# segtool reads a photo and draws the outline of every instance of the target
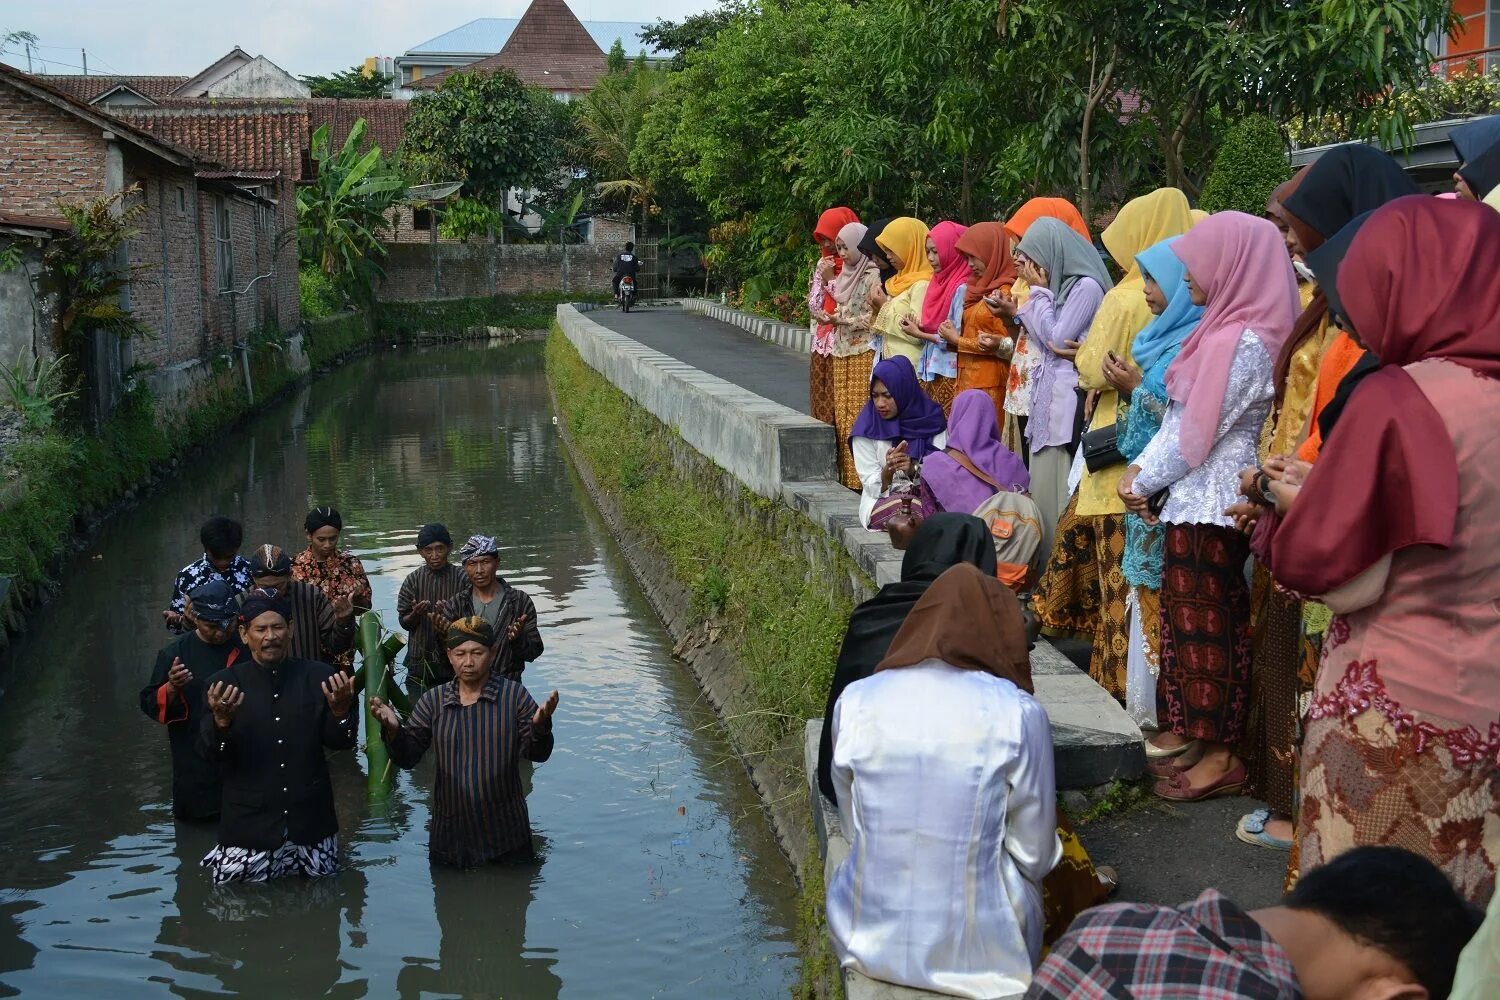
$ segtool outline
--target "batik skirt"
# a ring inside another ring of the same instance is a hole
[[[809,390],[810,414],[813,418],[832,425],[835,421],[835,400],[832,356],[811,352],[809,366]]]
[[[298,845],[287,840],[274,850],[258,850],[240,847],[215,846],[199,863],[210,870],[214,885],[236,882],[259,883],[293,875],[300,875],[307,878],[319,878],[335,874],[338,870],[338,843],[336,835],[331,835],[312,845]]]
[[[1164,542],[1164,568],[1161,595],[1161,657],[1158,690],[1158,722],[1161,729],[1192,739],[1236,744],[1246,737],[1249,704],[1252,643],[1249,590],[1243,574],[1250,547],[1246,536],[1231,528],[1215,525],[1167,524]]]
[[[1124,702],[1126,694],[1130,633],[1128,613],[1128,596],[1130,588],[1124,577],[1122,563],[1125,544],[1125,514],[1109,514],[1085,518],[1093,524],[1099,605],[1088,674],[1117,700]]]
[[[1096,518],[1081,517],[1076,514],[1077,494],[1067,504],[1058,521],[1046,569],[1033,595],[1033,607],[1047,635],[1093,639],[1098,629],[1101,599],[1095,526]]]
[[[931,379],[920,383],[923,389],[930,399],[940,405],[943,409],[945,418],[950,416],[953,402],[958,392],[958,379],[945,376],[935,376]]]
[[[1316,646],[1307,636],[1303,623],[1303,601],[1275,585],[1267,568],[1256,564],[1253,591],[1254,627],[1249,735],[1239,751],[1250,774],[1246,793],[1266,801],[1273,812],[1290,817],[1296,816],[1297,756],[1300,744],[1302,706],[1311,686],[1311,666],[1315,666]]]
[[[840,480],[847,488],[858,491],[863,487],[853,461],[850,440],[854,424],[870,397],[870,383],[875,354],[867,351],[853,356],[832,358],[835,401],[835,420]]]

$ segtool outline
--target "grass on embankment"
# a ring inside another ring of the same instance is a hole
[[[787,541],[797,533],[799,514],[752,494],[702,458],[687,471],[672,458],[689,450],[677,435],[588,366],[556,326],[546,344],[546,369],[568,437],[590,468],[596,484],[617,505],[633,536],[663,556],[677,581],[693,595],[691,633],[711,629],[733,651],[747,683],[749,703],[724,719],[738,750],[750,760],[773,754],[800,775],[804,721],[822,714],[833,666],[853,605],[845,583],[858,571],[841,550],[826,567],[810,562],[803,546]],[[825,928],[821,867],[815,848],[809,850],[798,908],[798,945],[803,960],[797,997],[842,996],[837,960],[831,954]]]

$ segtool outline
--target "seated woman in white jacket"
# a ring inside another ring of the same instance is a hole
[[[872,373],[869,399],[852,428],[850,440],[855,467],[862,484],[860,515],[862,525],[868,527],[873,506],[890,486],[893,475],[900,470],[915,479],[923,458],[944,448],[946,444],[946,420],[940,405],[930,399],[921,388],[911,362],[902,355],[878,362]]]
[[[828,928],[843,965],[880,980],[962,997],[985,998],[1024,993],[1040,956],[1044,929],[1042,880],[1063,856],[1057,833],[1052,742],[1046,713],[1034,697],[1021,609],[1013,591],[967,562],[944,571],[915,604],[873,676],[849,684],[837,700],[833,721],[832,778],[851,852],[829,882],[826,904]]]

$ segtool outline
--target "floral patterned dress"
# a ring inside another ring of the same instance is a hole
[[[305,549],[294,558],[292,574],[294,579],[308,583],[319,588],[331,603],[344,596],[351,601],[357,614],[370,609],[372,600],[371,587],[360,559],[345,551],[335,551],[327,560],[320,560],[309,550]],[[337,654],[332,664],[347,672],[353,669],[353,650]]]

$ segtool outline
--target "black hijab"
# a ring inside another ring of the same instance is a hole
[[[1307,255],[1306,262],[1327,299],[1329,312],[1355,337],[1358,331],[1352,328],[1337,288],[1337,281],[1339,269],[1356,235],[1374,213],[1367,211],[1357,216],[1320,247]],[[1322,440],[1326,442],[1355,389],[1364,378],[1378,369],[1381,363],[1367,349],[1352,368],[1340,381],[1334,397],[1318,415],[1318,425]]]
[[[1375,147],[1357,143],[1338,146],[1325,153],[1308,168],[1300,184],[1282,203],[1285,211],[1320,235],[1323,240],[1330,240],[1356,217],[1403,196],[1421,193],[1418,186],[1392,157]],[[1320,282],[1326,294],[1328,287]]]
[[[1450,130],[1449,137],[1461,162],[1465,164],[1476,159],[1485,151],[1500,142],[1500,115],[1493,115],[1475,119],[1454,127]]]
[[[1497,187],[1500,187],[1500,140],[1464,164],[1458,172],[1468,184],[1476,199],[1482,201]]]
[[[858,245],[859,251],[876,264],[882,285],[898,272],[890,263],[884,252],[877,244],[877,239],[894,217],[880,219],[868,226],[865,236]]]
[[[913,607],[939,575],[956,564],[970,563],[992,578],[998,571],[993,539],[983,521],[969,514],[939,513],[925,519],[912,538],[903,558],[901,580],[883,587],[875,596],[857,607],[852,614],[837,661],[826,706],[818,759],[818,780],[821,791],[830,802],[836,802],[831,775],[833,714],[838,697],[849,684],[872,675]]]

